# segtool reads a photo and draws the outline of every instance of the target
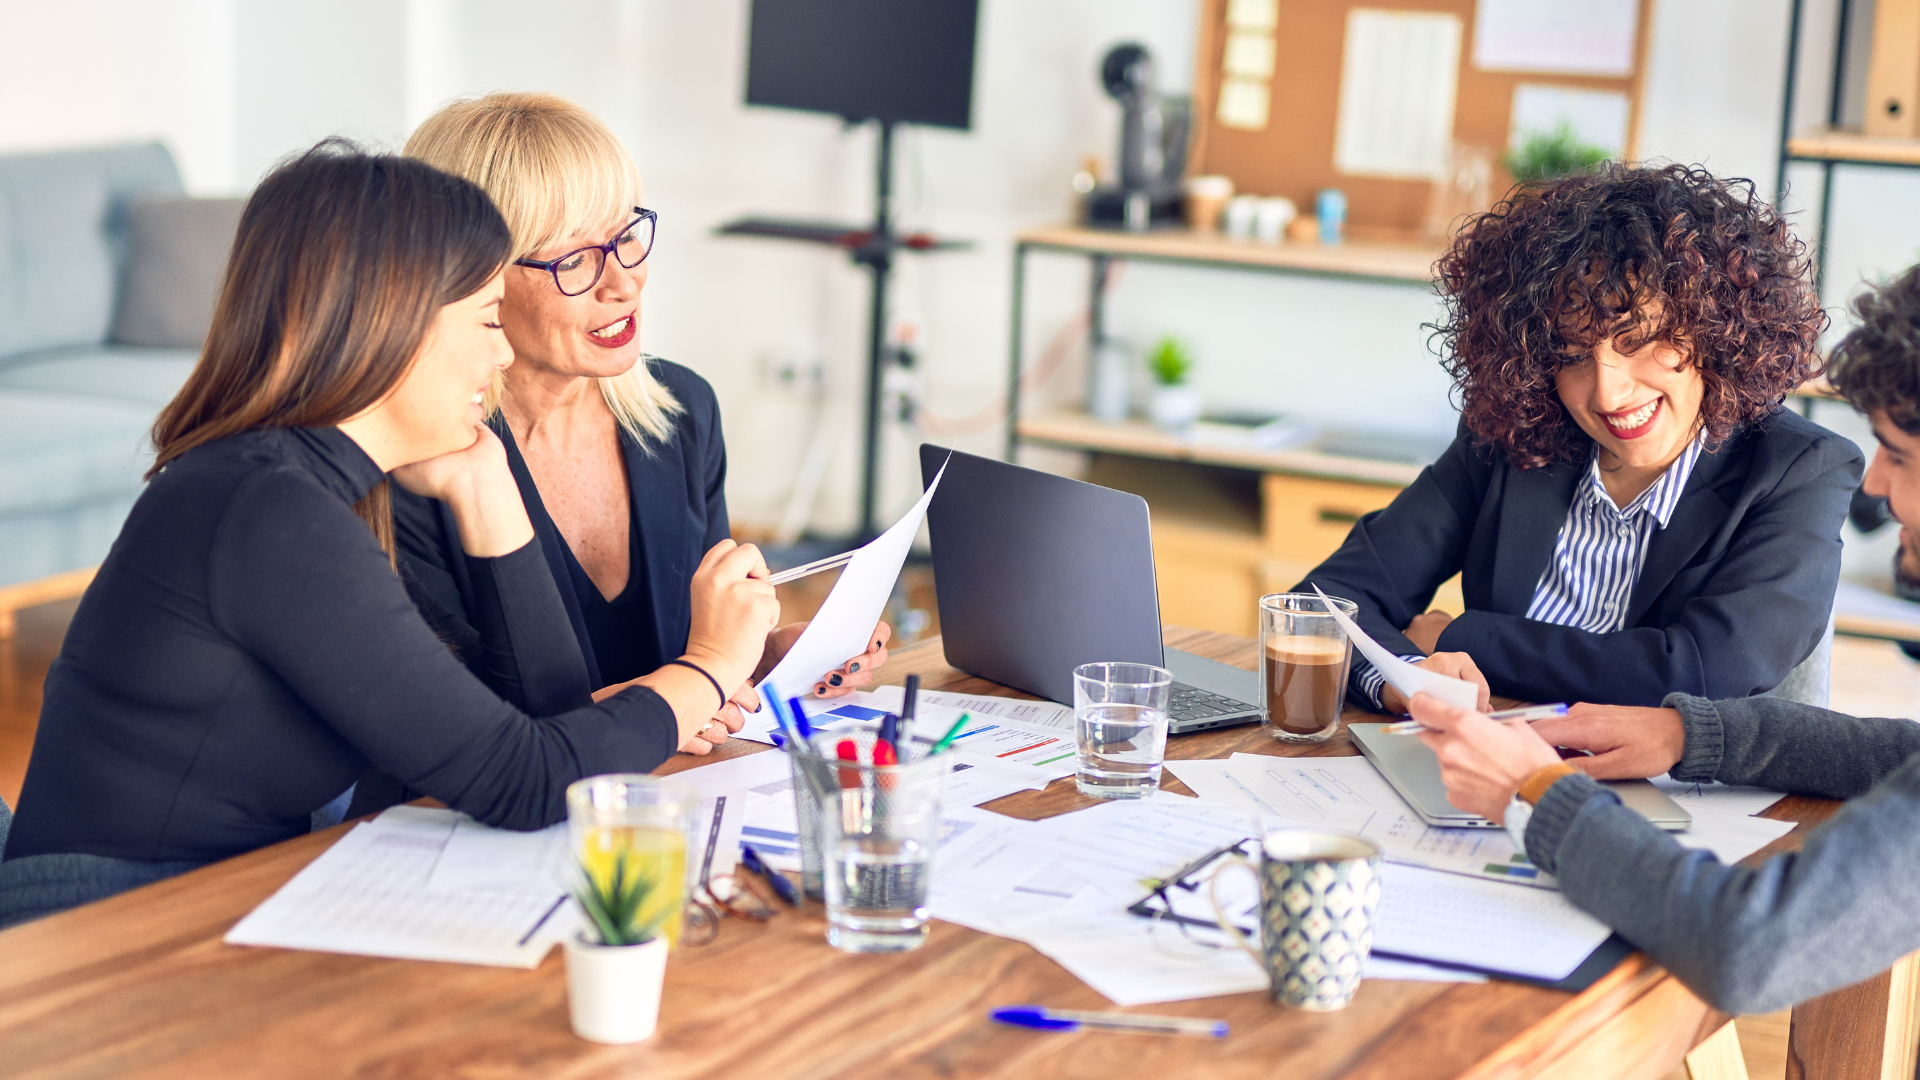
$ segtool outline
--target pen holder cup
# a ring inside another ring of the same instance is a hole
[[[1209,881],[1208,891],[1219,926],[1268,973],[1272,998],[1282,1005],[1312,1011],[1331,1011],[1347,1007],[1359,986],[1365,959],[1370,952],[1381,887],[1379,847],[1353,834],[1318,828],[1282,828],[1264,835],[1258,865],[1237,856],[1226,859]],[[1252,871],[1259,883],[1258,917],[1260,940],[1257,949],[1238,928],[1235,913],[1224,910],[1219,893],[1219,877],[1237,866]]]
[[[919,947],[925,941],[932,858],[941,836],[941,803],[949,762],[926,753],[930,744],[915,739],[903,747],[907,759],[898,765],[873,765],[873,752],[879,736],[870,728],[845,728],[814,734],[809,752],[791,754],[804,883],[812,896],[816,887],[828,908],[828,942],[851,952],[897,952]],[[840,758],[840,747],[851,745],[852,758]]]

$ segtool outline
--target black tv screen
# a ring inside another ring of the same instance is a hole
[[[968,130],[970,126],[978,0],[751,0],[746,103],[829,113],[857,121],[873,119]]]

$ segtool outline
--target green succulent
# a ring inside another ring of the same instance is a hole
[[[1552,180],[1590,170],[1607,160],[1610,155],[1603,149],[1583,142],[1576,136],[1568,122],[1562,120],[1552,133],[1533,133],[1526,136],[1518,148],[1507,153],[1502,159],[1502,164],[1518,183],[1528,183]]]
[[[656,876],[647,874],[641,868],[641,860],[622,853],[614,858],[611,872],[602,879],[596,874],[578,873],[573,893],[604,945],[619,946],[643,944],[653,939],[677,909],[676,904],[656,902],[656,892],[667,886]]]
[[[1175,386],[1183,384],[1191,373],[1194,365],[1191,356],[1184,345],[1175,338],[1168,336],[1161,339],[1154,348],[1147,361],[1149,371],[1156,383],[1165,386]]]

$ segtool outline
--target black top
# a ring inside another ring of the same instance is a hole
[[[588,774],[651,770],[673,752],[679,738],[670,706],[647,688],[633,687],[601,703],[534,718],[508,704],[469,672],[424,621],[365,524],[350,508],[383,478],[372,460],[336,428],[254,431],[199,447],[171,463],[143,492],[78,609],[47,678],[41,719],[6,857],[75,852],[155,862],[214,860],[306,833],[310,815],[373,767],[491,825],[530,830],[564,819],[566,785]],[[566,618],[538,550],[530,544],[502,558],[465,560],[484,623],[503,641],[564,635]],[[538,683],[549,676],[517,665],[543,661],[502,648],[485,657],[505,680]]]
[[[648,674],[684,651],[690,624],[690,580],[706,551],[730,533],[724,494],[726,459],[717,400],[708,382],[685,367],[648,356],[642,360],[682,406],[668,438],[641,444],[621,428],[619,436],[629,488],[629,581],[622,593],[609,602],[588,578],[549,515],[508,426],[498,415],[489,422],[500,436],[573,633],[532,645],[552,654],[538,666],[544,677],[537,685],[505,679],[512,670],[486,659],[503,644],[475,618],[480,599],[462,551],[452,511],[441,502],[394,491],[396,538],[402,570],[417,603],[473,670],[505,697],[530,710],[569,708],[588,701],[591,690]]]
[[[1426,609],[1439,585],[1460,572],[1467,611],[1445,628],[1436,649],[1470,654],[1495,694],[1530,700],[1657,706],[1671,691],[1725,700],[1771,691],[1816,646],[1828,623],[1840,566],[1840,527],[1863,463],[1853,442],[1782,408],[1701,456],[1667,525],[1652,536],[1622,631],[1597,633],[1525,617],[1588,463],[1517,470],[1494,451],[1474,445],[1463,424],[1451,446],[1385,509],[1361,517],[1337,552],[1314,570],[1307,582],[1357,603],[1359,625],[1391,653],[1419,653],[1401,630]]]

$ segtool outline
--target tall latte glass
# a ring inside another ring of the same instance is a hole
[[[1271,737],[1287,741],[1316,742],[1328,739],[1338,730],[1351,659],[1351,644],[1319,596],[1309,593],[1268,594],[1260,599],[1259,628],[1263,724]],[[1350,620],[1357,614],[1357,604],[1341,598],[1330,598]]]

